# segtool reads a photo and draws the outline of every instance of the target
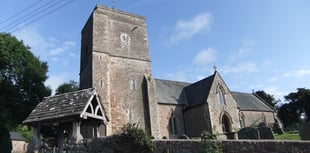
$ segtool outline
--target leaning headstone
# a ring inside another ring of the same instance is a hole
[[[300,138],[303,140],[310,140],[310,122],[308,122],[304,123],[304,124],[300,126],[299,131]]]
[[[238,138],[241,139],[259,139],[258,132],[255,128],[250,127],[246,127],[241,129],[240,129],[238,133]]]
[[[273,133],[271,128],[264,126],[262,127],[260,127],[257,129],[259,133],[259,138],[262,139],[274,139]]]

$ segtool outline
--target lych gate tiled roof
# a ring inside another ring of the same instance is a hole
[[[177,104],[186,104],[186,100],[185,97],[182,96],[182,92],[184,88],[185,87],[191,84],[189,83],[174,81],[165,80],[155,79],[156,85],[156,91],[157,101],[158,103]]]
[[[254,95],[249,93],[231,92],[237,103],[240,110],[258,111],[273,111],[272,109],[263,102],[257,97]]]
[[[91,88],[90,89],[86,89],[68,93],[48,97],[44,98],[42,102],[40,102],[26,119],[23,123],[30,123],[43,121],[47,121],[57,119],[62,119],[72,117],[82,117],[83,114],[91,103],[93,99],[97,100],[97,105],[99,108],[101,116],[100,118],[104,119],[103,111],[99,101],[98,102],[98,98],[96,98],[97,94],[96,95],[95,89]],[[91,112],[88,113],[91,114]]]
[[[21,141],[25,141],[26,140],[20,133],[16,132],[10,132],[10,136],[11,140]]]

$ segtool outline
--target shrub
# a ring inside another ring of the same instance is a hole
[[[221,153],[223,152],[220,146],[219,142],[215,141],[216,140],[216,136],[207,131],[203,131],[201,135],[201,139],[202,149],[201,153]]]
[[[154,145],[151,140],[151,137],[145,134],[143,130],[140,128],[139,128],[137,124],[133,124],[127,123],[122,129],[123,133],[121,134],[130,140],[128,141],[132,147],[129,148],[133,151],[131,152],[149,153],[154,152]]]

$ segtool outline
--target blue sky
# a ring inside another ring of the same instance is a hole
[[[197,0],[193,1],[165,0],[150,0],[120,1],[115,0],[114,8],[147,17],[148,36],[153,78],[193,82],[208,76],[214,72],[214,64],[231,91],[251,92],[253,90],[263,90],[279,99],[300,87],[310,88],[310,27],[310,1],[304,0],[236,0],[232,1],[216,0]],[[79,81],[79,70],[81,30],[96,4],[112,7],[112,0],[62,0],[58,1],[42,0],[2,0],[0,7],[0,32],[10,32],[30,46],[34,54],[44,61],[48,61],[49,69],[49,78],[45,83],[54,89],[62,83],[72,80]],[[34,20],[37,16],[28,20],[23,20],[18,18],[32,11],[31,9],[24,11],[21,16],[11,17],[33,3],[36,10],[48,5],[52,2],[60,6],[68,1],[68,5],[28,25],[30,21]]]

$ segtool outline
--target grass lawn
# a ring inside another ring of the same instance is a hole
[[[301,140],[298,132],[288,132],[281,135],[275,134],[274,135],[275,139],[278,140]]]

